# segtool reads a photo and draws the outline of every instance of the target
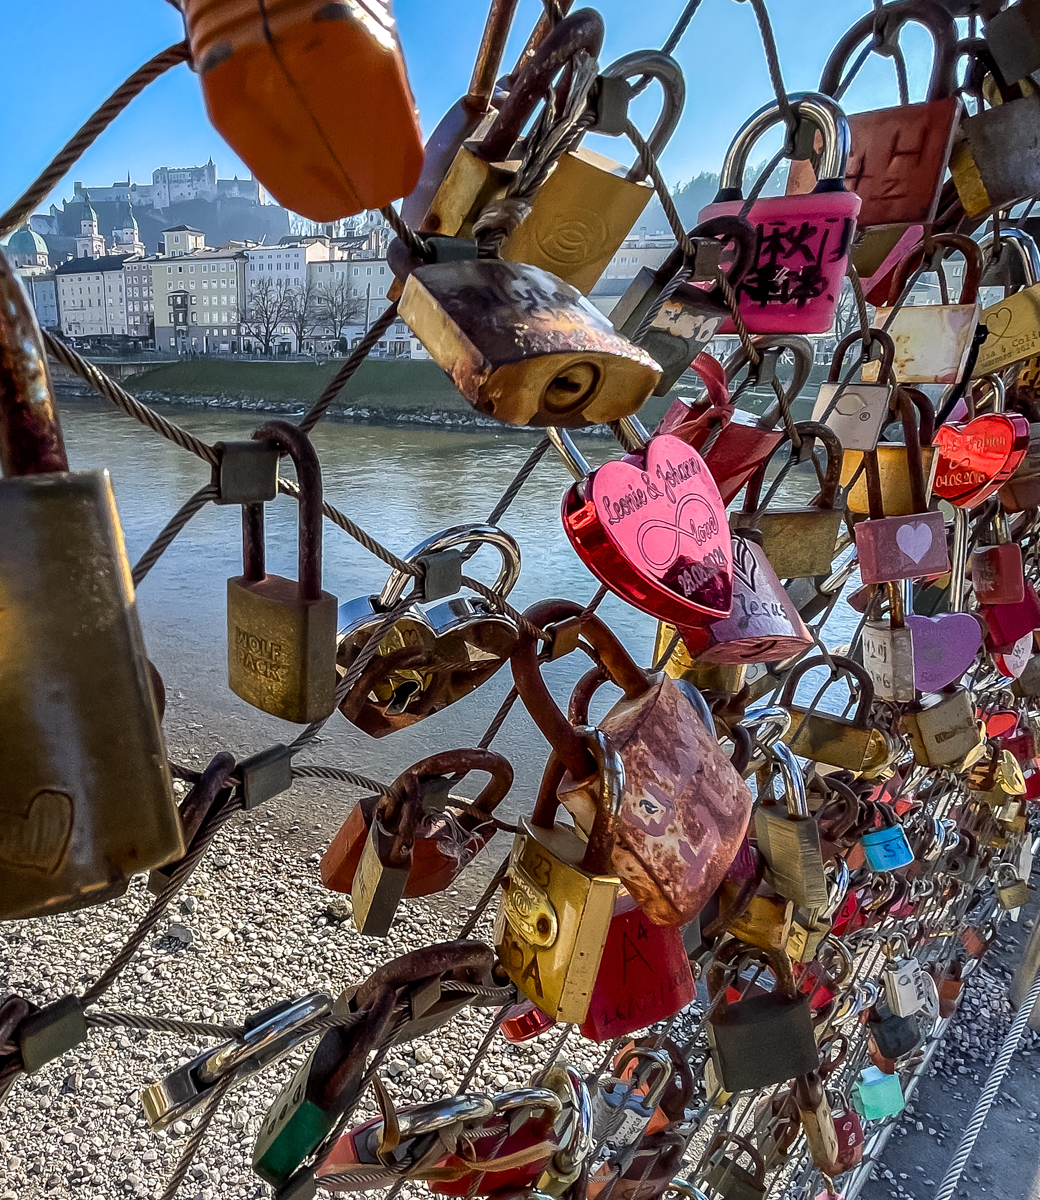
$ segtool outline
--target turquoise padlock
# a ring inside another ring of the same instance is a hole
[[[873,1065],[864,1069],[852,1089],[851,1095],[852,1103],[859,1114],[867,1120],[882,1120],[898,1114],[903,1110],[905,1102],[899,1077],[895,1074],[888,1075]]]
[[[875,871],[890,871],[907,865],[914,861],[914,855],[897,816],[888,804],[878,804],[874,806],[882,821],[882,827],[863,834],[860,839],[867,865]]]

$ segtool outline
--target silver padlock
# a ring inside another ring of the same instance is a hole
[[[592,1095],[593,1130],[596,1140],[613,1147],[631,1146],[643,1136],[672,1076],[672,1063],[666,1053],[633,1047],[618,1061],[617,1068],[621,1073],[632,1062],[638,1063],[629,1079],[608,1076],[603,1078]],[[647,1088],[646,1096],[639,1094],[636,1089],[645,1084]]]
[[[237,1085],[288,1054],[316,1032],[306,1028],[313,1019],[331,1012],[332,998],[316,991],[296,1001],[286,1001],[262,1011],[249,1021],[241,1039],[227,1042],[216,1049],[207,1050],[183,1065],[162,1080],[145,1088],[140,1097],[149,1126],[155,1130],[164,1129],[175,1121],[184,1119],[208,1102],[217,1083],[231,1075]]]
[[[917,959],[910,955],[905,938],[898,936],[886,944],[885,950],[888,960],[882,973],[888,1006],[897,1016],[908,1017],[922,1010],[927,1002],[923,970]],[[897,948],[892,949],[892,941]]]

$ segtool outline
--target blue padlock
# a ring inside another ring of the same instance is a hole
[[[876,804],[874,809],[881,817],[882,827],[863,834],[860,839],[866,861],[870,868],[876,871],[890,871],[907,865],[914,861],[914,855],[897,816],[888,804]]]
[[[868,1120],[882,1120],[898,1114],[904,1107],[905,1101],[898,1075],[887,1075],[875,1066],[869,1066],[862,1071],[859,1078],[853,1086],[851,1095],[852,1103],[859,1114]]]

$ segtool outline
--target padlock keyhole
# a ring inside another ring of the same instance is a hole
[[[410,703],[421,689],[418,682],[414,680],[405,680],[394,689],[391,700],[386,709],[386,714],[400,715],[406,711]]]
[[[579,362],[568,367],[566,371],[555,377],[546,388],[544,400],[546,409],[554,412],[568,413],[582,407],[588,400],[598,385],[600,377],[600,372],[597,366],[588,362]]]

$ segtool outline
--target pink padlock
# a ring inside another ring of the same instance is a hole
[[[885,517],[877,450],[863,453],[870,519],[858,523],[854,531],[862,582],[867,585],[946,574],[950,569],[944,517],[939,511],[928,511],[919,436],[910,399],[903,388],[898,393],[905,444],[912,512],[906,515]]]
[[[1023,598],[1018,603],[985,605],[980,608],[980,613],[988,629],[986,644],[991,651],[1008,651],[1022,638],[1040,628],[1040,599],[1031,583],[1024,581]]]
[[[823,142],[817,174],[819,181],[813,193],[758,199],[746,215],[759,234],[756,263],[737,287],[740,314],[751,333],[786,332],[804,334],[827,333],[833,324],[861,203],[860,196],[846,190],[844,181],[851,140],[847,118],[835,101],[819,92],[791,93],[788,99],[796,116],[819,129]],[[748,157],[754,143],[782,117],[775,101],[754,113],[740,129],[729,147],[720,177],[720,188],[714,201],[700,212],[699,223],[721,215],[740,215],[744,204],[742,181]],[[718,331],[723,334],[735,331],[729,320]]]

